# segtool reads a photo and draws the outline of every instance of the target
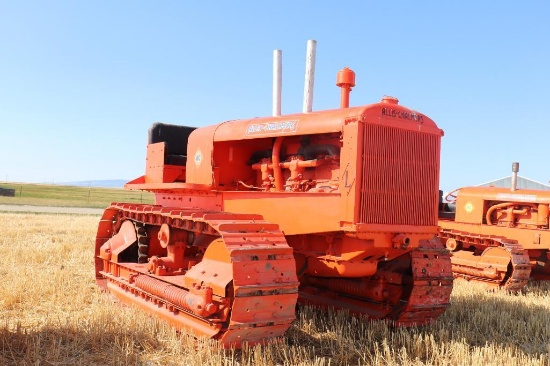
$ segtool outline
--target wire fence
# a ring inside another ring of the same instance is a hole
[[[141,191],[132,191],[115,188],[83,187],[54,185],[27,184],[3,184],[0,188],[0,203],[28,204],[91,207],[103,207],[107,206],[112,202],[123,202],[132,203],[149,204],[154,202],[154,197],[152,193]]]

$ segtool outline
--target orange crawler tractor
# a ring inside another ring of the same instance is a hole
[[[347,104],[350,88],[355,85],[353,72],[345,67],[338,75],[337,85],[342,87],[342,104],[340,109],[226,122],[208,127],[196,128],[156,123],[150,128],[145,175],[128,183],[126,188],[155,192],[156,205],[114,203],[104,211],[97,234],[95,256],[97,282],[125,303],[137,305],[167,320],[176,327],[190,329],[195,335],[213,338],[225,347],[264,343],[269,338],[281,336],[294,320],[297,302],[330,308],[348,309],[355,314],[365,314],[374,319],[388,319],[405,326],[426,324],[442,314],[448,305],[453,281],[449,254],[437,236],[437,223],[440,141],[443,133],[428,116],[399,105],[397,99],[385,96],[380,103],[350,108]]]
[[[440,236],[452,254],[452,268],[455,277],[485,283],[491,287],[499,287],[512,291],[517,291],[524,287],[531,276],[536,279],[546,280],[550,279],[550,241],[549,218],[550,191],[516,189],[518,163],[513,163],[512,189],[492,187],[466,187],[449,193],[445,199],[449,202],[442,205],[439,223],[441,230]]]

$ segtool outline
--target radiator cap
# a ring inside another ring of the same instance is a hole
[[[394,104],[398,104],[398,102],[399,102],[397,98],[390,96],[383,96],[381,102],[382,100],[382,103]]]

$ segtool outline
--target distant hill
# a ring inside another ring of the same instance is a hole
[[[87,181],[67,182],[57,183],[58,185],[79,186],[89,187],[112,188],[123,188],[124,184],[125,184],[130,180],[114,179],[112,180],[93,180]]]

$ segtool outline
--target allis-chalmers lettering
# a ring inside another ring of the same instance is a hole
[[[259,124],[252,124],[247,127],[246,133],[247,135],[252,134],[261,134],[273,132],[295,132],[299,121],[291,120],[293,121],[271,122]]]
[[[391,108],[382,108],[382,116],[387,116],[389,117],[405,119],[420,122],[418,123],[423,123],[423,115],[406,111],[398,110]]]

